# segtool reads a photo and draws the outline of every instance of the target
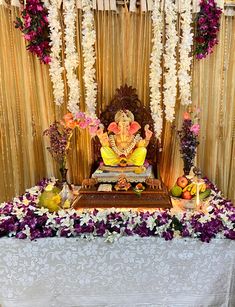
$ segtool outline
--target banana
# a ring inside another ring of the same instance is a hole
[[[188,185],[183,189],[183,192],[188,191],[190,191],[193,185],[193,183],[192,183]]]
[[[200,189],[200,193],[201,193],[205,192],[206,188],[206,184],[205,183],[201,185]]]
[[[196,184],[194,184],[190,192],[191,195],[195,195],[196,193],[197,188]]]

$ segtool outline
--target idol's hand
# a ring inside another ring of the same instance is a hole
[[[150,129],[149,131],[149,125],[147,125],[149,124],[145,125],[144,130],[145,128],[145,137],[146,141],[149,141],[151,138],[153,133]]]
[[[100,123],[99,128],[96,133],[99,138],[102,137],[102,136],[104,132],[104,127],[102,123],[101,125]]]

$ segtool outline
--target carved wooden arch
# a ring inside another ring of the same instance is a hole
[[[114,121],[115,114],[121,109],[126,110],[130,110],[134,115],[135,119],[141,126],[140,134],[144,139],[145,135],[144,128],[147,123],[150,127],[150,131],[154,131],[154,126],[151,114],[149,107],[144,106],[139,99],[136,93],[136,89],[131,86],[126,85],[119,87],[121,88],[116,89],[116,93],[113,99],[103,112],[100,114],[99,118],[101,122],[104,126],[106,131],[109,124]],[[153,165],[156,173],[156,166],[158,159],[158,154],[157,156],[158,148],[158,142],[153,134],[151,139],[147,148],[147,154],[146,158],[149,163]],[[101,145],[97,136],[92,141],[93,162],[92,173],[97,168],[99,164],[102,160],[100,152]]]

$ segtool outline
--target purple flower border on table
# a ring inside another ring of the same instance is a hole
[[[91,239],[95,237],[104,237],[106,241],[112,242],[122,236],[131,236],[136,235],[141,237],[156,236],[169,240],[175,237],[185,237],[198,238],[204,242],[208,242],[213,238],[221,238],[235,239],[235,208],[232,202],[223,198],[220,191],[211,183],[207,180],[212,190],[212,197],[210,201],[208,213],[196,212],[185,212],[173,213],[169,210],[157,210],[152,212],[148,211],[122,210],[113,208],[101,210],[91,209],[80,212],[72,209],[62,210],[52,213],[48,212],[48,209],[37,207],[40,195],[49,182],[54,184],[56,182],[55,178],[41,180],[38,185],[26,191],[24,195],[14,198],[13,201],[0,204],[0,237],[7,236],[22,239],[28,238],[32,240],[39,238],[51,237],[55,236],[62,237],[74,237],[79,236]]]

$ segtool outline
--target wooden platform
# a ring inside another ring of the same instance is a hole
[[[73,204],[73,209],[88,208],[109,208],[113,207],[120,208],[172,208],[172,204],[167,190],[164,185],[163,190],[155,190],[148,188],[141,193],[141,195],[138,195],[131,189],[127,191],[119,191],[103,192],[99,192],[96,188],[90,189],[81,189],[78,195]]]

